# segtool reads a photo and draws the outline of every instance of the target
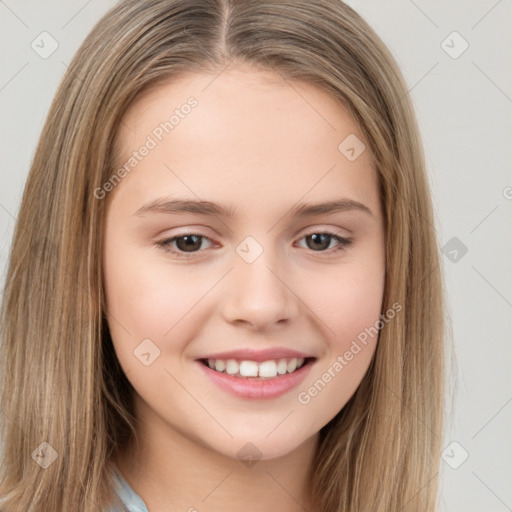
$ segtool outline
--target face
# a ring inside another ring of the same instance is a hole
[[[119,362],[136,391],[137,414],[142,425],[158,424],[161,437],[179,435],[227,457],[240,458],[239,450],[250,441],[264,460],[286,455],[316,435],[344,406],[363,379],[375,350],[376,338],[358,342],[361,332],[378,323],[382,303],[385,269],[384,228],[376,173],[360,129],[345,109],[327,93],[310,84],[285,81],[271,72],[239,67],[214,75],[190,74],[144,94],[127,110],[118,139],[120,180],[110,180],[96,196],[108,202],[104,247],[104,273],[109,327]]]

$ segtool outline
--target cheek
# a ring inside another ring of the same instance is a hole
[[[168,317],[168,324],[164,325],[165,315],[162,314],[164,310],[169,310],[169,301],[173,299],[171,294],[166,292],[165,287],[155,279],[148,265],[141,262],[132,261],[129,257],[114,257],[106,260],[105,277],[107,301],[107,306],[111,320],[112,327],[116,328],[116,323],[124,327],[126,331],[144,335],[148,337],[160,335],[162,331],[169,329],[172,318]]]
[[[163,354],[172,340],[173,349],[180,349],[179,336],[180,328],[186,323],[187,315],[202,293],[196,285],[192,285],[186,273],[180,272],[167,273],[164,281],[162,271],[156,271],[157,267],[147,257],[146,260],[136,253],[119,255],[109,251],[105,263],[105,281],[109,326],[119,360],[130,366],[133,364],[133,351],[144,339],[150,339]]]
[[[378,337],[378,326],[381,312],[384,287],[385,268],[383,258],[376,257],[372,262],[366,260],[339,267],[336,272],[322,277],[316,276],[314,289],[310,287],[308,293],[304,292],[308,305],[315,314],[318,328],[322,330],[326,341],[322,359],[298,392],[298,402],[307,410],[321,411],[315,422],[315,428],[319,428],[340,411],[356,390],[368,368],[376,348]]]
[[[374,324],[378,319],[381,311],[383,291],[383,283],[379,280],[372,279],[367,275],[357,275],[352,274],[344,279],[332,284],[323,299],[319,298],[318,304],[322,305],[325,313],[325,322],[330,328],[330,334],[329,338],[338,349],[342,348],[366,328]]]
[[[328,272],[323,275],[312,276],[308,281],[316,286],[304,288],[303,296],[307,298],[307,304],[321,322],[326,337],[330,342],[331,350],[343,350],[346,345],[350,345],[351,340],[366,328],[373,326],[378,319],[381,312],[384,287],[385,271],[384,264],[379,258],[372,262],[364,261],[340,266],[335,272]]]
[[[105,281],[109,329],[118,358],[126,374],[132,372],[131,379],[137,379],[140,372],[144,373],[145,369],[141,367],[140,362],[135,356],[148,348],[159,356],[150,364],[153,369],[161,366],[178,368],[182,364],[190,339],[194,337],[206,323],[213,307],[210,291],[215,285],[219,278],[216,272],[209,271],[198,276],[198,271],[184,265],[168,265],[164,262],[137,251],[116,254],[110,249],[105,260]]]

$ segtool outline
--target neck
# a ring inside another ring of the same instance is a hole
[[[267,512],[271,510],[277,512],[310,512],[310,471],[319,434],[312,437],[289,453],[281,457],[267,460],[241,460],[221,454],[205,444],[202,440],[191,438],[188,433],[179,431],[152,413],[150,408],[137,396],[137,418],[145,418],[137,426],[138,445],[132,441],[125,453],[118,454],[114,460],[124,477],[133,489],[144,501],[151,512],[193,511],[218,512],[229,510],[250,510],[254,512]]]

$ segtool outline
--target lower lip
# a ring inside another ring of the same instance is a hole
[[[211,369],[199,361],[195,361],[207,377],[215,384],[222,389],[238,397],[249,399],[270,399],[278,397],[293,389],[301,383],[309,372],[315,360],[311,360],[293,373],[283,375],[272,379],[262,380],[234,377],[225,373],[221,373]]]

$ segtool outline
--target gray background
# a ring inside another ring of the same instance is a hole
[[[512,0],[451,1],[401,0],[382,2],[375,0],[349,0],[350,4],[373,26],[394,54],[406,78],[416,109],[424,142],[437,215],[437,229],[443,252],[443,265],[453,327],[456,366],[450,369],[449,423],[444,437],[441,470],[441,510],[452,512],[500,512],[512,509],[512,383],[510,376],[512,316],[512,229],[512,174],[511,170],[512,96]],[[22,192],[37,140],[52,98],[71,58],[93,25],[115,2],[111,0],[68,1],[0,0],[0,156],[0,285],[2,289],[11,239]],[[58,45],[54,53],[44,58],[33,49],[32,44],[41,52],[51,50],[51,38],[41,32],[48,32]]]

